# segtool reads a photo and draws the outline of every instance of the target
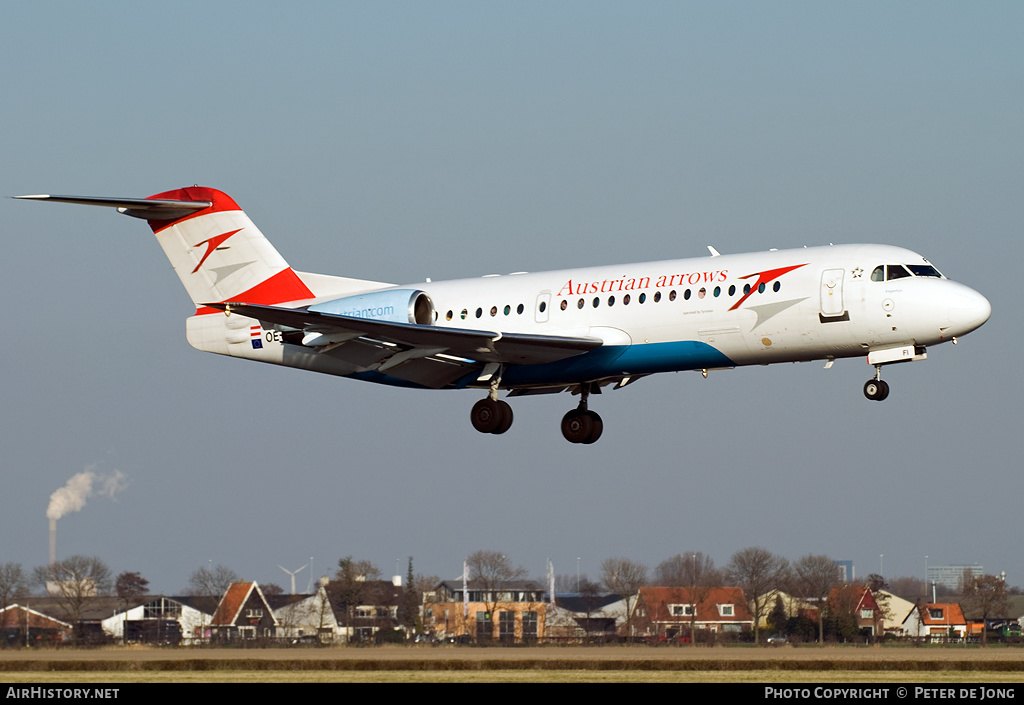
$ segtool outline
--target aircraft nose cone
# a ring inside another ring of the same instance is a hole
[[[964,335],[978,328],[988,320],[991,314],[991,304],[983,295],[966,287],[961,287],[950,300],[949,310],[950,320],[956,335]]]

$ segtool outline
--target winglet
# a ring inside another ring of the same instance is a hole
[[[713,246],[709,245],[707,245],[707,249],[709,250],[712,257],[716,257],[720,256],[720,254]]]

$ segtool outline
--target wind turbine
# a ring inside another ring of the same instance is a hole
[[[290,575],[291,579],[291,590],[290,594],[294,595],[296,594],[295,575],[302,570],[306,568],[309,565],[307,564],[293,571],[290,571],[280,565],[278,567],[282,569],[286,573]]]

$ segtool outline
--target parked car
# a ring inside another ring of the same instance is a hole
[[[775,633],[767,638],[766,642],[768,645],[777,646],[784,645],[788,644],[788,638],[785,634],[781,633]]]

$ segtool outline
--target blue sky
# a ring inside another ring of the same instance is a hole
[[[47,555],[46,507],[51,493],[81,470],[124,474],[126,486],[113,500],[100,496],[59,521],[58,554],[100,555],[115,571],[138,570],[160,591],[177,592],[199,565],[223,563],[248,578],[288,585],[283,571],[313,559],[316,574],[331,572],[342,555],[371,559],[387,573],[413,555],[417,570],[452,578],[474,549],[501,550],[539,576],[550,557],[558,572],[598,575],[601,559],[625,554],[653,565],[679,552],[702,550],[723,565],[735,550],[758,544],[794,559],[812,552],[855,561],[858,575],[878,570],[882,553],[887,575],[923,574],[924,563],[978,563],[1024,585],[1024,561],[1016,531],[1023,499],[1020,377],[1012,357],[1024,344],[1015,294],[1024,212],[1024,10],[1019,3],[487,3],[176,3],[172,9],[129,2],[9,4],[0,34],[2,194],[61,193],[139,197],[195,183],[229,192],[299,270],[397,282],[704,255],[709,243],[724,253],[845,242],[882,242],[918,250],[951,277],[983,292],[994,305],[990,323],[958,344],[930,349],[928,361],[885,371],[893,391],[885,404],[870,404],[860,393],[869,368],[851,359],[826,371],[817,363],[654,377],[599,399],[606,433],[595,447],[571,446],[557,432],[568,396],[517,399],[515,427],[502,438],[478,435],[467,420],[476,392],[435,393],[390,389],[198,353],[183,338],[190,302],[144,224],[104,210],[0,200],[7,344],[0,348],[3,465],[9,508],[0,515],[0,560],[42,565]]]

